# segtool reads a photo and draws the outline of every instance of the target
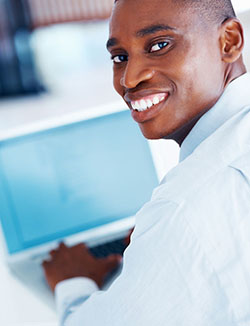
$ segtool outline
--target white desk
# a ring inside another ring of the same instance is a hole
[[[1,309],[0,320],[0,325],[5,326],[22,326],[40,326],[39,322],[47,326],[57,325],[57,317],[55,312],[47,306],[41,301],[27,288],[11,274],[4,262],[3,251],[2,245],[0,245],[0,305]]]

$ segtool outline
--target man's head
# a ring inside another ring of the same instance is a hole
[[[221,22],[228,18],[235,18],[236,16],[231,0],[176,0],[172,0],[173,3],[178,6],[182,8],[182,10],[191,9],[196,10],[197,12],[202,18],[204,22],[207,21]],[[115,0],[114,3],[118,2],[118,0]]]
[[[230,0],[116,0],[110,24],[110,38],[107,45],[114,61],[114,85],[116,90],[124,99],[130,108],[134,119],[138,122],[145,137],[150,138],[172,138],[181,143],[196,121],[215,104],[230,81],[242,74],[245,70],[242,60],[241,54],[244,42],[242,28],[239,22],[236,18]]]
[[[230,0],[178,0],[172,0],[173,3],[182,8],[182,10],[191,10],[199,15],[204,24],[209,24],[218,23],[220,24],[229,18],[235,18],[236,16],[234,9]]]

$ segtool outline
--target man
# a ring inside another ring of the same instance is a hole
[[[45,272],[50,285],[55,290],[62,325],[120,325],[215,326],[250,325],[250,139],[250,78],[242,61],[243,37],[242,26],[235,16],[230,0],[119,0],[115,3],[110,25],[110,38],[107,45],[114,62],[114,87],[124,99],[145,137],[150,139],[167,138],[173,139],[181,145],[180,164],[169,173],[154,192],[151,200],[138,212],[131,242],[125,253],[122,274],[107,291],[97,291],[107,272],[117,264],[118,258],[114,256],[102,261],[96,261],[82,244],[69,249],[63,245],[52,253],[52,260],[44,263]],[[76,278],[58,283],[60,281],[75,276],[85,276],[85,278]]]

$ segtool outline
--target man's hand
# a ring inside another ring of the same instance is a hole
[[[131,241],[131,236],[134,230],[134,228],[130,230],[128,234],[124,240],[126,247],[129,246],[129,245]]]
[[[46,279],[53,292],[56,285],[61,281],[75,277],[87,277],[95,281],[100,288],[102,286],[107,275],[114,269],[118,266],[121,261],[122,257],[119,255],[112,255],[106,258],[96,258],[90,254],[87,247],[83,244],[79,244],[72,247],[68,247],[63,243],[61,243],[58,248],[50,252],[51,259],[42,263]]]

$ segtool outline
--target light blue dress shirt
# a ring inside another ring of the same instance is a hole
[[[98,291],[93,281],[83,278],[65,281],[56,286],[56,296],[61,325],[70,326],[136,326],[237,326],[250,326],[250,74],[245,74],[230,84],[214,107],[199,120],[181,146],[180,164],[168,173],[161,184],[154,191],[151,200],[136,215],[136,227],[132,237],[132,242],[125,252],[123,269],[120,276],[107,291]]]

